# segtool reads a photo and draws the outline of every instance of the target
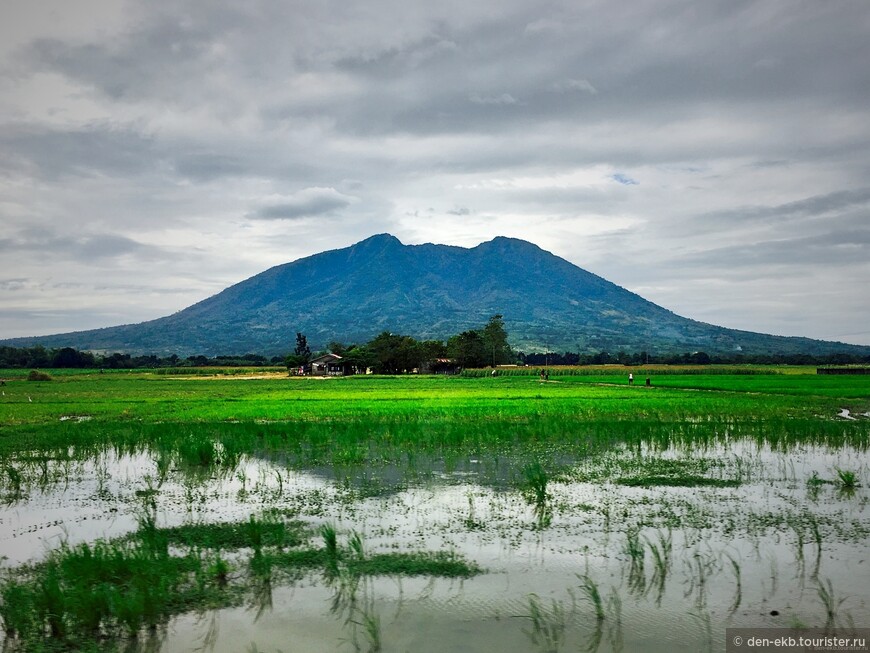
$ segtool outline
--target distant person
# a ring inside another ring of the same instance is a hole
[[[549,379],[549,370],[545,370],[545,380],[548,381]]]
[[[540,377],[540,380],[543,381],[545,380],[545,372],[543,368],[541,368],[539,373]]]
[[[651,386],[651,380],[649,376],[647,376],[645,382],[646,386],[649,387]]]
[[[633,373],[629,373],[628,379],[628,383],[629,385],[633,385]]]

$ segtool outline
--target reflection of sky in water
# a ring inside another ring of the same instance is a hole
[[[849,496],[824,483],[815,495],[805,483],[815,471],[821,479],[834,479],[837,467],[856,471],[860,481],[870,479],[867,455],[853,449],[797,445],[785,453],[739,440],[695,449],[616,448],[603,456],[574,464],[574,471],[598,474],[595,482],[549,483],[554,519],[542,532],[534,529],[533,509],[519,492],[503,490],[503,484],[475,484],[477,463],[469,461],[455,473],[443,469],[429,476],[431,482],[361,496],[360,487],[331,480],[332,469],[314,473],[289,471],[263,459],[243,458],[238,468],[221,475],[187,475],[171,469],[153,497],[161,526],[187,522],[242,520],[267,508],[278,508],[313,524],[334,522],[342,534],[354,529],[364,534],[367,551],[454,549],[488,570],[470,581],[378,578],[365,585],[367,604],[378,614],[385,651],[539,651],[530,630],[529,595],[538,595],[546,614],[565,620],[563,650],[578,650],[594,633],[596,623],[580,589],[579,574],[594,579],[610,612],[605,627],[618,623],[614,597],[619,597],[624,650],[665,651],[706,649],[708,624],[714,650],[723,650],[725,626],[823,625],[817,582],[830,579],[838,597],[848,597],[841,607],[859,626],[870,618],[866,544],[868,491],[862,487]],[[36,476],[24,484],[22,499],[0,510],[0,550],[8,566],[37,558],[65,538],[72,543],[128,533],[159,482],[157,465],[148,455],[124,456],[106,455],[99,460],[66,465],[52,461],[43,490]],[[255,643],[260,651],[352,651],[349,627],[329,612],[330,591],[316,575],[274,592],[272,609],[253,624],[254,609],[221,610],[211,621],[185,616],[175,620],[163,650],[190,651],[211,625],[217,627],[216,651],[239,651]],[[735,488],[623,487],[601,479],[602,464],[645,458],[720,461],[707,474],[715,478],[743,478],[744,484]],[[649,544],[667,533],[668,516],[678,516],[682,525],[671,529],[673,555],[660,598]],[[646,551],[643,588],[631,584],[625,532],[638,525]],[[822,526],[821,554],[807,516],[814,515]],[[613,648],[605,631],[600,650]]]

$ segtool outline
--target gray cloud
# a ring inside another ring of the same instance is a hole
[[[852,190],[842,190],[772,206],[754,206],[742,207],[708,214],[704,217],[715,220],[723,220],[730,223],[734,220],[756,220],[798,218],[805,217],[817,217],[832,213],[837,213],[852,207],[870,204],[870,187]]]
[[[78,176],[105,175],[125,177],[142,174],[154,164],[154,140],[127,128],[120,128],[110,125],[90,125],[74,129],[62,129],[33,125],[8,123],[0,126],[0,168],[10,172],[27,170],[33,174],[54,179],[63,176]]]
[[[863,1],[795,4],[789,0],[654,0],[619,5],[601,0],[539,4],[508,0],[497,7],[450,0],[434,3],[371,0],[362,11],[335,0],[305,5],[268,0],[235,3],[201,0],[156,4],[135,0],[111,21],[96,12],[85,28],[75,19],[76,6],[61,8],[53,25],[18,24],[15,10],[0,6],[0,25],[15,36],[0,52],[0,279],[0,310],[11,316],[32,283],[44,283],[37,297],[63,299],[46,277],[67,279],[117,305],[128,294],[137,294],[137,309],[156,317],[273,264],[353,242],[374,232],[393,231],[405,241],[473,245],[497,235],[523,237],[630,288],[642,289],[683,314],[779,325],[775,313],[806,321],[795,332],[824,337],[831,321],[783,304],[765,308],[763,294],[784,298],[783,284],[798,278],[819,289],[818,315],[836,311],[857,324],[870,321],[870,300],[857,290],[866,267],[870,163],[870,35]],[[752,281],[759,295],[750,308],[728,298],[726,289]],[[124,289],[139,283],[137,265],[156,259],[152,293]],[[69,326],[81,325],[82,315],[66,307]],[[829,300],[851,288],[849,303]]]
[[[279,201],[260,208],[250,214],[250,218],[268,220],[285,219],[290,220],[331,214],[350,205],[352,201],[351,197],[343,195],[333,188],[314,187],[304,189]]]
[[[37,252],[47,257],[101,261],[131,255],[140,259],[157,260],[166,258],[167,254],[161,249],[140,243],[128,237],[110,234],[65,235],[47,230],[28,229],[21,232],[12,237],[0,239],[0,252]]]

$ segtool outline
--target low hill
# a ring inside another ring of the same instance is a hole
[[[590,352],[623,350],[674,353],[703,350],[711,354],[837,354],[870,355],[870,348],[798,337],[783,337],[729,329],[684,318],[542,249],[522,240],[500,237],[471,248],[429,244],[408,246],[389,234],[375,235],[350,247],[321,253],[271,268],[173,315],[142,323],[56,335],[5,340],[4,344],[18,346],[72,347],[94,351],[191,355],[251,352],[280,355],[292,349],[296,331],[305,332],[312,347],[324,347],[329,341],[363,342],[386,330],[425,339],[442,339],[467,329],[481,327],[492,314],[503,313],[512,346],[529,352],[541,350]]]

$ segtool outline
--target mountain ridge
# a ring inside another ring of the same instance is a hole
[[[348,247],[330,250],[274,266],[171,315],[140,323],[75,332],[4,340],[3,344],[17,346],[73,347],[90,351],[164,354],[287,353],[298,330],[306,334],[311,345],[324,348],[329,341],[364,342],[385,330],[425,339],[443,339],[467,329],[480,327],[492,314],[503,314],[512,347],[529,351],[647,351],[651,353],[678,353],[703,350],[711,354],[870,354],[870,347],[791,336],[777,336],[725,328],[682,317],[527,241],[499,236],[470,248],[434,244],[406,245],[387,233],[374,235]]]

